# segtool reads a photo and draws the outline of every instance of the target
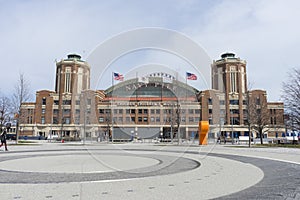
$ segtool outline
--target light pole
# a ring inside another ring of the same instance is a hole
[[[178,141],[178,145],[180,145],[180,119],[181,121],[180,112],[180,106],[177,98],[177,133]]]
[[[173,102],[171,106],[172,106],[171,113],[171,118],[170,122],[171,124],[171,128],[170,133],[171,143],[173,143],[173,133],[174,129],[173,131],[174,120],[173,116],[174,112],[174,105]]]

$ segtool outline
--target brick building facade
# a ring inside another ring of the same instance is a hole
[[[162,76],[155,77],[151,76],[147,77],[147,82],[142,82],[137,78],[123,81],[105,90],[90,90],[90,67],[87,62],[83,61],[79,55],[73,54],[56,63],[56,70],[55,91],[43,90],[36,92],[36,102],[22,103],[20,121],[20,135],[48,136],[50,134],[62,137],[80,138],[123,139],[129,139],[133,137],[148,138],[162,137],[169,138],[178,137],[188,139],[197,135],[198,125],[199,120],[207,120],[210,124],[210,137],[216,137],[220,134],[230,137],[237,137],[241,135],[249,135],[249,124],[254,124],[254,117],[249,113],[260,112],[264,119],[264,133],[269,137],[275,137],[276,132],[284,132],[283,103],[279,102],[267,102],[266,91],[260,90],[248,91],[247,86],[246,61],[236,58],[233,53],[224,53],[219,60],[213,62],[211,66],[212,90],[200,91],[180,81],[165,82]],[[257,136],[253,128],[252,133]]]

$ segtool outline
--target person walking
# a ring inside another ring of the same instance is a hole
[[[0,136],[1,140],[1,142],[0,149],[3,145],[3,143],[5,147],[5,151],[8,151],[7,146],[6,137],[7,131],[6,133],[6,129],[5,127]]]

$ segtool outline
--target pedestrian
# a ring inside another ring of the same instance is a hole
[[[7,146],[6,140],[6,136],[7,132],[6,133],[6,129],[5,127],[0,136],[1,140],[1,142],[0,149],[3,145],[3,143],[5,147],[5,151],[8,151]]]

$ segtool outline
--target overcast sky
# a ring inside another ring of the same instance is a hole
[[[54,90],[55,61],[64,58],[70,53],[78,53],[85,59],[99,44],[116,34],[136,28],[147,27],[160,27],[178,31],[188,36],[205,49],[210,57],[215,60],[219,59],[221,54],[228,51],[235,52],[236,56],[247,61],[248,80],[252,83],[252,89],[267,89],[269,101],[276,101],[280,99],[282,80],[288,80],[287,73],[293,67],[299,68],[298,56],[300,51],[300,1],[282,0],[242,0],[238,1],[230,0],[150,0],[111,0],[107,1],[93,0],[69,0],[64,1],[46,0],[26,0],[14,1],[0,0],[0,57],[1,61],[0,86],[0,93],[10,96],[20,73],[24,73],[29,82],[33,97],[37,90],[45,89]]]

